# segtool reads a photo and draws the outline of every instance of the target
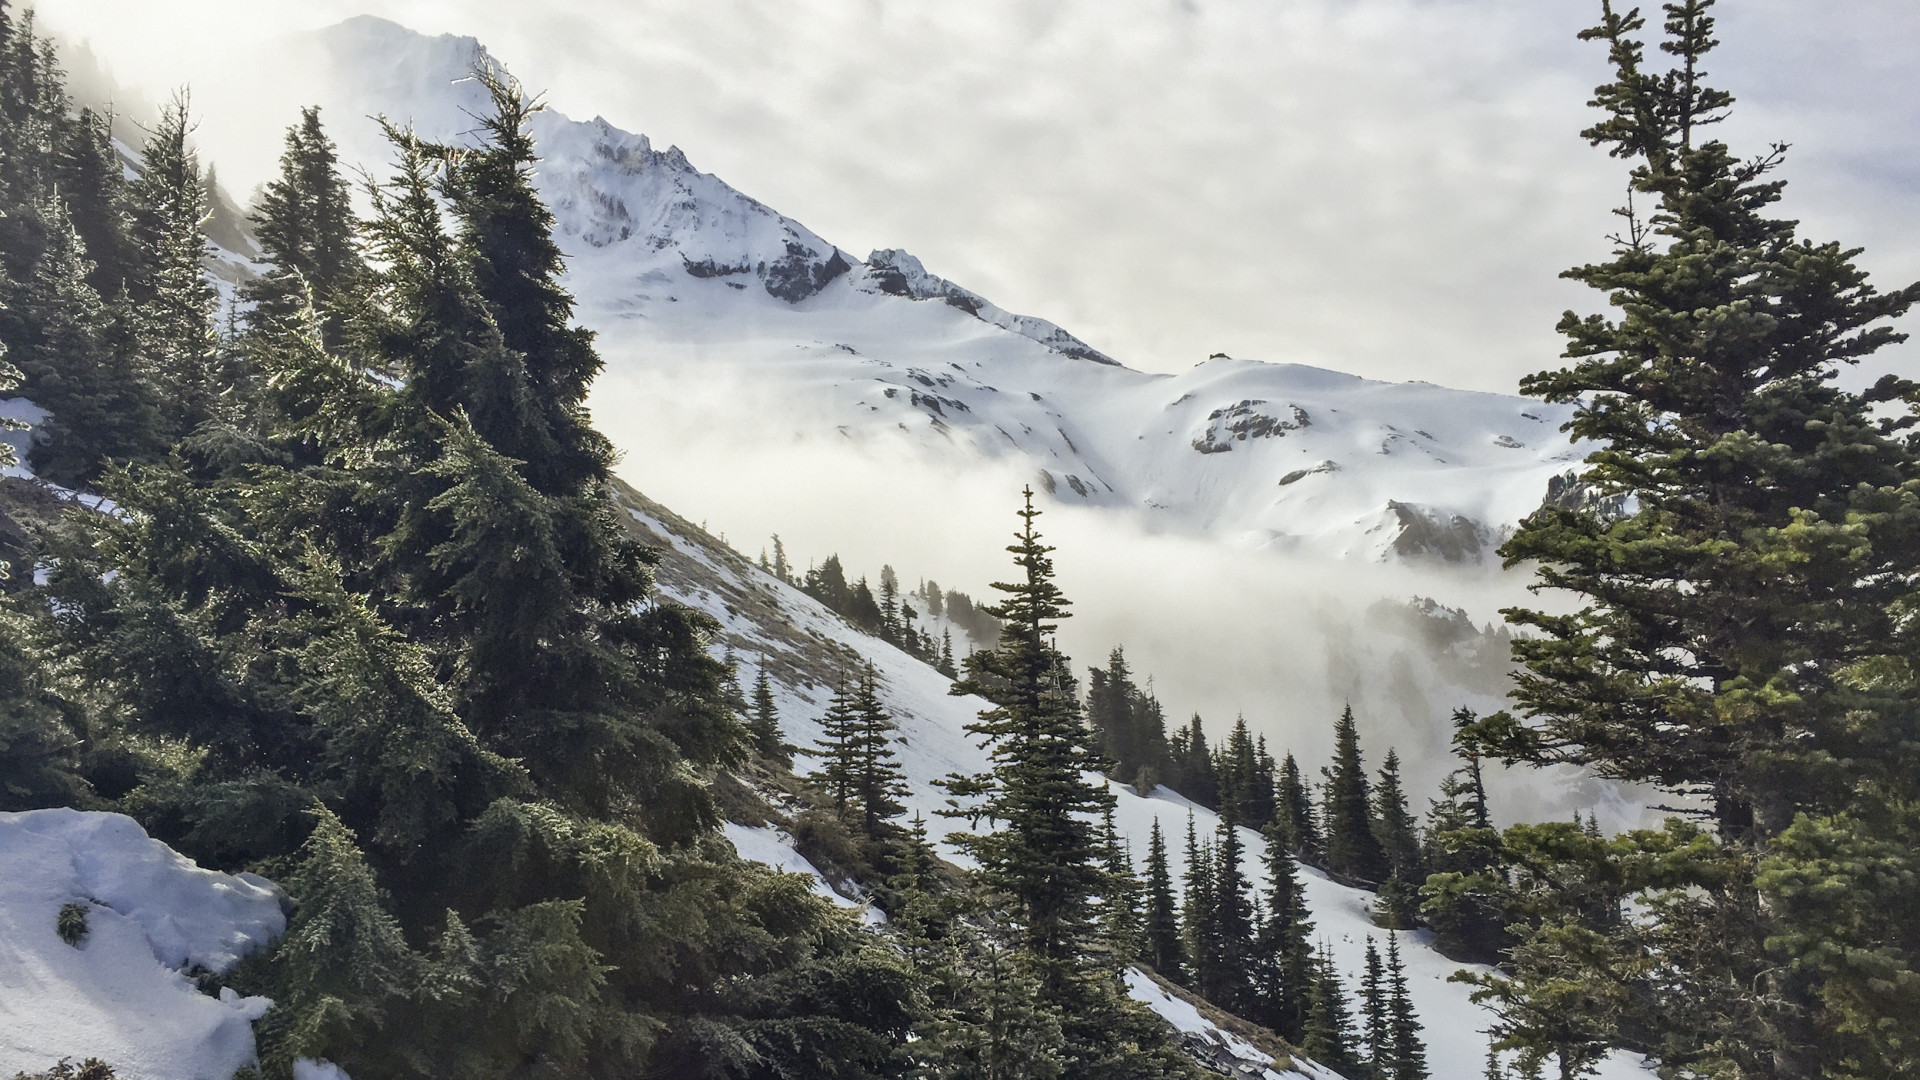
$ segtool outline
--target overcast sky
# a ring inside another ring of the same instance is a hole
[[[1558,312],[1597,302],[1555,275],[1573,262],[1603,256],[1624,171],[1577,138],[1590,89],[1604,77],[1600,49],[1573,40],[1599,5],[1579,0],[515,0],[43,0],[43,25],[89,43],[122,82],[154,96],[187,81],[197,87],[203,144],[241,197],[270,168],[299,76],[254,61],[270,38],[367,12],[425,31],[473,35],[563,112],[644,132],[853,253],[898,246],[1008,309],[1050,318],[1136,368],[1177,371],[1213,353],[1313,363],[1372,376],[1509,392],[1520,374],[1554,364]],[[1712,75],[1742,101],[1725,135],[1744,153],[1777,139],[1792,142],[1787,211],[1814,237],[1867,247],[1865,262],[1888,288],[1920,275],[1920,5],[1908,0],[1726,0]],[[1920,374],[1911,345],[1896,364]]]

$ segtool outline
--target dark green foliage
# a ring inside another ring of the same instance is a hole
[[[1199,805],[1214,809],[1218,805],[1219,787],[1214,768],[1214,757],[1209,751],[1201,717],[1196,713],[1188,723],[1175,731],[1170,739],[1170,778],[1167,785]]]
[[[1391,929],[1412,929],[1419,902],[1418,890],[1427,876],[1418,828],[1407,808],[1407,801],[1401,784],[1397,752],[1389,749],[1374,794],[1373,829],[1384,857],[1388,875],[1380,884],[1376,916],[1381,925]]]
[[[1330,957],[1323,952],[1315,960],[1307,1015],[1299,1046],[1306,1056],[1327,1067],[1343,1073],[1357,1073],[1360,1064],[1356,1055],[1356,1036],[1343,989]]]
[[[1251,897],[1242,864],[1245,852],[1235,825],[1223,818],[1216,835],[1210,862],[1213,875],[1208,904],[1199,916],[1205,921],[1195,927],[1192,938],[1197,945],[1194,964],[1196,973],[1195,989],[1219,1006],[1244,1015],[1254,1012],[1253,971],[1253,933]]]
[[[1435,947],[1452,958],[1493,964],[1508,941],[1500,907],[1506,884],[1500,834],[1493,827],[1488,809],[1480,756],[1470,747],[1456,746],[1464,764],[1441,782],[1441,798],[1433,803],[1426,832],[1425,859],[1430,873],[1421,888],[1420,917],[1435,932]],[[1475,720],[1472,713],[1463,709],[1455,713],[1455,725],[1463,727]]]
[[[787,766],[791,765],[792,748],[784,742],[770,679],[763,661],[758,670],[754,685],[748,728],[756,750],[763,756]]]
[[[1159,704],[1135,685],[1122,649],[1117,647],[1110,654],[1106,668],[1088,668],[1087,720],[1099,735],[1104,752],[1115,763],[1113,777],[1146,793],[1168,777],[1171,760]]]
[[[1255,953],[1260,958],[1255,977],[1260,1002],[1258,1018],[1286,1039],[1297,1042],[1304,1037],[1313,988],[1317,975],[1311,944],[1312,928],[1294,859],[1277,830],[1270,830],[1264,856],[1269,878],[1269,891],[1265,901],[1265,916],[1258,930]]]
[[[1065,1066],[1061,1075],[1076,1078],[1187,1075],[1192,1069],[1168,1042],[1164,1026],[1127,998],[1108,927],[1099,924],[1103,907],[1110,913],[1137,884],[1116,882],[1112,844],[1104,844],[1094,822],[1114,803],[1113,795],[1084,778],[1109,764],[1089,746],[1092,737],[1080,715],[1069,662],[1052,645],[1052,635],[1068,604],[1054,582],[1050,551],[1034,528],[1037,511],[1027,490],[1020,531],[1009,548],[1021,573],[1011,582],[994,584],[1008,598],[990,611],[1005,624],[997,648],[972,654],[952,692],[977,694],[992,704],[969,729],[987,740],[994,770],[985,775],[950,778],[944,786],[971,804],[953,813],[996,822],[989,834],[955,833],[950,839],[979,862],[978,882],[1016,945],[1013,972],[1030,972],[1039,1002],[1058,1012]]]
[[[821,768],[811,778],[825,790],[836,811],[850,827],[857,827],[869,841],[878,839],[889,822],[905,812],[899,798],[905,794],[905,784],[893,746],[895,725],[877,696],[877,673],[870,662],[852,683],[842,682],[821,722],[823,734],[811,754],[822,759]]]
[[[31,624],[0,599],[0,811],[22,810],[51,805],[70,805],[83,799],[88,788],[79,775],[79,754],[84,721],[80,708],[55,691]]]
[[[87,1058],[76,1067],[66,1058],[43,1072],[29,1074],[23,1072],[15,1074],[14,1080],[115,1080],[116,1074],[110,1065],[98,1058]]]
[[[1276,785],[1275,839],[1293,856],[1312,865],[1321,865],[1324,860],[1324,845],[1312,798],[1304,778],[1292,754],[1288,753],[1280,765]]]
[[[1349,706],[1335,724],[1335,758],[1327,781],[1325,823],[1326,870],[1345,881],[1371,885],[1386,879],[1388,869],[1386,856],[1374,831],[1374,809],[1360,751],[1356,724]]]
[[[1360,996],[1364,1034],[1366,1075],[1376,1080],[1391,1076],[1391,1036],[1389,1023],[1385,974],[1380,955],[1373,939],[1369,936],[1366,943],[1365,963]]]
[[[348,301],[349,290],[365,268],[354,244],[354,223],[348,187],[340,173],[334,145],[321,126],[318,107],[303,108],[301,122],[287,131],[279,176],[267,184],[252,214],[260,246],[273,270],[246,284],[241,295],[256,305],[247,318],[257,332],[270,329],[285,334],[301,311],[310,308],[322,318],[323,338],[329,346],[338,347],[344,339],[341,309]]]
[[[1424,1045],[1420,1038],[1422,1028],[1410,1000],[1406,975],[1396,935],[1390,935],[1387,956],[1385,995],[1386,1038],[1374,1057],[1373,1073],[1378,1080],[1426,1080],[1428,1076]],[[1379,1056],[1383,1048],[1385,1057]]]
[[[1178,907],[1174,896],[1163,834],[1157,817],[1153,823],[1149,841],[1143,934],[1143,960],[1166,979],[1178,983],[1186,982],[1187,967],[1183,941],[1180,932]]]
[[[202,271],[208,198],[196,157],[189,146],[189,102],[184,92],[167,105],[142,148],[142,174],[126,186],[130,237],[140,255],[127,278],[126,286],[141,369],[156,388],[164,430],[176,440],[209,421],[230,418],[236,405],[230,393],[236,389],[232,373],[225,370],[216,341],[214,324],[216,293]]]
[[[1839,903],[1818,914],[1808,895],[1920,872],[1920,853],[1901,820],[1920,795],[1920,728],[1910,702],[1913,568],[1920,553],[1920,463],[1911,433],[1916,387],[1890,375],[1862,394],[1839,387],[1835,375],[1903,336],[1887,323],[1920,299],[1920,285],[1880,295],[1854,261],[1858,250],[1800,240],[1793,221],[1769,215],[1782,196],[1781,147],[1745,160],[1709,134],[1733,100],[1707,84],[1702,66],[1716,44],[1708,0],[1664,4],[1664,71],[1648,64],[1639,14],[1603,4],[1601,22],[1582,37],[1606,43],[1613,78],[1594,95],[1604,117],[1583,135],[1630,164],[1626,226],[1610,258],[1565,275],[1605,293],[1616,315],[1565,315],[1568,366],[1527,378],[1524,392],[1576,404],[1569,431],[1605,447],[1588,456],[1583,481],[1598,498],[1632,497],[1629,514],[1551,507],[1529,519],[1503,550],[1509,564],[1538,564],[1540,584],[1574,598],[1569,614],[1516,609],[1517,710],[1475,722],[1469,734],[1508,761],[1575,764],[1686,796],[1713,829],[1690,833],[1682,826],[1603,840],[1507,832],[1507,857],[1529,902],[1540,851],[1553,850],[1578,892],[1518,922],[1511,981],[1483,987],[1503,1011],[1524,1067],[1550,1053],[1576,1068],[1594,1045],[1616,1040],[1646,1051],[1670,1071],[1729,1076],[1889,1076],[1913,1071],[1920,1023],[1905,990],[1920,981],[1920,921],[1897,904],[1865,921]],[[1592,910],[1595,878],[1633,894],[1642,914],[1624,923]]]
[[[78,947],[84,942],[89,933],[88,917],[90,905],[79,902],[70,902],[61,906],[57,914],[55,927],[57,935],[69,946]]]

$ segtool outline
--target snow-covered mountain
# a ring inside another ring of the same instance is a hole
[[[1087,661],[1122,643],[1179,719],[1198,709],[1217,733],[1239,712],[1278,747],[1322,757],[1332,717],[1352,703],[1370,740],[1398,744],[1417,792],[1444,774],[1453,708],[1497,709],[1502,695],[1496,608],[1523,600],[1523,579],[1499,572],[1491,549],[1581,456],[1559,431],[1566,408],[1420,383],[1385,383],[1307,366],[1213,356],[1176,375],[1136,371],[1053,323],[1010,313],[895,249],[858,256],[692,165],[686,155],[598,118],[577,122],[551,109],[536,116],[537,183],[553,208],[581,321],[596,331],[605,366],[591,400],[596,423],[623,453],[620,474],[666,504],[756,548],[779,532],[801,565],[835,551],[862,574],[886,562],[977,592],[994,573],[1020,487],[1030,483],[1050,502],[1064,585],[1080,606],[1062,641]],[[319,101],[345,161],[378,169],[388,155],[376,114],[442,140],[468,139],[487,103],[472,68],[496,62],[474,38],[424,35],[364,16],[295,40],[287,70],[318,73],[302,98]],[[1599,803],[1609,824],[1631,824],[1638,811],[1605,787],[1527,777],[1521,814],[1554,817]]]
[[[656,150],[646,136],[548,111],[537,119],[540,188],[554,210],[584,322],[598,330],[608,369],[595,404],[613,435],[703,409],[715,384],[728,387],[737,415],[709,418],[709,438],[764,447],[824,439],[896,454],[905,441],[922,478],[995,462],[1062,500],[1137,511],[1155,528],[1193,532],[1250,545],[1374,560],[1396,556],[1479,563],[1504,529],[1539,504],[1548,480],[1578,458],[1558,432],[1566,410],[1509,397],[1363,379],[1315,368],[1213,357],[1176,376],[1134,371],[1048,320],[1011,314],[976,293],[933,274],[906,251],[877,250],[862,259],[695,167],[678,148]],[[373,125],[352,119],[381,112],[437,139],[459,139],[484,107],[481,88],[464,76],[492,59],[473,38],[428,37],[364,16],[319,33],[310,43],[329,79],[333,119],[349,160],[380,160]]]

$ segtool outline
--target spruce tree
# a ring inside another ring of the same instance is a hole
[[[1435,947],[1451,958],[1483,963],[1497,963],[1500,949],[1509,942],[1500,908],[1505,885],[1500,832],[1492,826],[1479,754],[1470,746],[1455,745],[1464,763],[1441,782],[1441,798],[1434,802],[1429,816],[1425,857],[1430,872],[1421,888],[1421,918],[1435,933]],[[1476,718],[1464,708],[1455,713],[1456,726],[1465,727]]]
[[[1210,926],[1206,930],[1203,941],[1211,953],[1203,965],[1196,965],[1207,977],[1196,985],[1202,994],[1222,1007],[1238,1013],[1251,1012],[1254,1004],[1251,966],[1253,947],[1252,903],[1242,865],[1244,850],[1235,824],[1223,817],[1217,830],[1212,862],[1214,875]]]
[[[287,130],[279,175],[266,186],[252,215],[261,249],[274,269],[244,285],[241,296],[256,305],[248,317],[256,330],[269,326],[284,327],[300,308],[311,303],[321,316],[325,342],[336,349],[343,341],[340,309],[349,287],[365,268],[355,245],[355,225],[348,186],[339,171],[335,146],[321,126],[318,106],[302,108],[300,122]]]
[[[1175,983],[1183,983],[1186,978],[1186,961],[1180,932],[1178,907],[1173,892],[1167,852],[1157,816],[1151,828],[1147,861],[1146,895],[1143,922],[1143,959],[1161,976]]]
[[[1264,977],[1261,988],[1263,1021],[1285,1038],[1297,1042],[1303,1037],[1315,976],[1314,959],[1311,943],[1313,930],[1293,857],[1278,834],[1270,831],[1264,856],[1270,885],[1265,904],[1266,913],[1256,950],[1262,958]]]
[[[785,743],[779,721],[778,713],[764,656],[758,667],[752,694],[751,713],[748,726],[758,752],[763,756],[791,767],[791,748]]]
[[[1373,939],[1370,935],[1366,941],[1365,963],[1362,981],[1361,997],[1365,1042],[1365,1073],[1372,1080],[1388,1080],[1392,1074],[1392,1042],[1389,1025],[1386,979],[1380,955]]]
[[[204,230],[208,202],[197,160],[189,145],[189,100],[183,92],[167,105],[142,148],[140,176],[127,185],[131,237],[141,256],[126,285],[145,377],[154,382],[170,432],[177,439],[232,407],[225,393],[231,389],[217,360],[214,324],[216,294],[201,268],[207,242]]]
[[[1369,785],[1362,762],[1356,725],[1349,705],[1343,711],[1335,726],[1335,754],[1326,792],[1325,839],[1328,872],[1349,881],[1371,885],[1386,879],[1386,858],[1373,829],[1373,809]]]
[[[1388,937],[1385,992],[1387,1031],[1385,1068],[1377,1055],[1374,1060],[1373,1075],[1381,1080],[1427,1080],[1428,1073],[1424,1045],[1419,1035],[1422,1029],[1410,999],[1406,974],[1398,943],[1397,933]]]
[[[968,729],[988,741],[993,768],[988,774],[950,780],[946,786],[959,798],[975,800],[962,814],[998,823],[990,834],[956,833],[952,840],[980,863],[986,886],[1007,896],[1026,949],[1035,957],[1046,992],[1058,996],[1081,977],[1079,957],[1094,937],[1094,907],[1105,886],[1097,833],[1092,820],[1113,803],[1113,795],[1083,779],[1101,766],[1071,693],[1063,693],[1063,659],[1052,646],[1052,636],[1069,603],[1053,581],[1052,548],[1042,544],[1034,523],[1039,516],[1028,489],[1015,542],[1008,549],[1021,573],[1013,582],[994,584],[1007,598],[989,611],[1006,623],[999,646],[969,656],[965,677],[952,687],[953,694],[977,694],[992,703]]]
[[[1130,853],[1114,822],[1112,807],[1103,813],[1103,843],[1107,876],[1107,889],[1101,901],[1101,918],[1106,948],[1119,964],[1131,964],[1142,957],[1144,946],[1141,885],[1134,872]]]
[[[1516,954],[1585,958],[1567,976],[1588,992],[1553,1001],[1544,982],[1526,1001],[1598,1039],[1623,1026],[1668,1069],[1707,1068],[1786,1077],[1890,1075],[1911,1065],[1920,1032],[1920,965],[1894,942],[1915,940],[1920,919],[1889,913],[1862,926],[1810,900],[1853,852],[1882,851],[1907,873],[1920,866],[1908,814],[1920,769],[1910,676],[1892,674],[1905,643],[1920,472],[1910,434],[1914,385],[1890,376],[1861,393],[1836,385],[1838,373],[1902,337],[1889,323],[1920,298],[1920,285],[1881,295],[1854,261],[1858,250],[1799,239],[1794,221],[1771,215],[1784,190],[1781,147],[1744,159],[1711,134],[1733,99],[1708,84],[1703,66],[1716,44],[1709,0],[1664,4],[1664,70],[1648,63],[1639,13],[1602,5],[1601,22],[1581,36],[1606,44],[1613,77],[1594,94],[1603,118],[1582,134],[1629,164],[1630,205],[1611,257],[1565,274],[1606,294],[1616,316],[1566,314],[1567,366],[1525,379],[1522,392],[1575,405],[1569,433],[1595,442],[1581,479],[1597,497],[1631,496],[1632,513],[1608,518],[1589,508],[1548,508],[1528,520],[1502,550],[1509,564],[1537,564],[1540,584],[1574,599],[1566,615],[1518,608],[1516,712],[1482,719],[1472,730],[1503,758],[1538,764],[1569,762],[1692,797],[1711,827],[1681,843],[1682,825],[1622,840],[1661,857],[1662,874],[1632,877],[1649,917],[1606,933],[1606,948],[1590,952],[1544,921]],[[1884,957],[1873,975],[1832,958],[1859,948]],[[1631,1003],[1622,1016],[1586,1013],[1619,1000]],[[1631,873],[1646,862],[1623,850],[1618,869]]]
[[[888,822],[904,813],[906,807],[899,801],[908,791],[893,745],[897,727],[878,697],[877,673],[873,664],[868,661],[858,681],[852,705],[856,720],[855,735],[855,779],[853,790],[859,806],[861,829],[868,839],[877,839]]]
[[[1330,954],[1323,948],[1316,957],[1307,1015],[1300,1046],[1304,1054],[1325,1067],[1344,1073],[1357,1072],[1359,1063],[1354,1055],[1355,1033],[1345,994]]]
[[[1412,929],[1419,903],[1418,891],[1426,876],[1418,828],[1408,809],[1400,778],[1399,759],[1395,750],[1389,749],[1373,796],[1374,808],[1373,821],[1374,833],[1384,856],[1387,874],[1380,887],[1376,914],[1382,925],[1390,929]]]
[[[1187,830],[1181,916],[1184,951],[1188,959],[1192,987],[1197,990],[1217,982],[1213,965],[1219,954],[1213,935],[1217,928],[1215,888],[1217,881],[1211,844],[1200,844],[1190,816]]]
[[[1305,780],[1292,754],[1288,752],[1279,768],[1276,797],[1276,815],[1277,837],[1289,853],[1310,865],[1321,866],[1324,861],[1324,846],[1312,799]]]

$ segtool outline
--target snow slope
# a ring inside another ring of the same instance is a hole
[[[900,724],[897,752],[909,782],[908,813],[925,815],[935,836],[967,826],[963,819],[941,819],[952,803],[933,782],[949,775],[986,771],[988,756],[965,728],[986,704],[978,698],[949,695],[950,681],[912,657],[851,627],[814,599],[752,566],[746,559],[699,528],[629,488],[621,493],[637,534],[663,552],[658,581],[664,595],[710,613],[723,627],[716,647],[734,655],[743,684],[751,684],[763,665],[772,682],[783,730],[788,741],[807,747],[822,735],[819,723],[838,675],[871,661],[880,675],[879,695]],[[1488,1015],[1468,1001],[1467,988],[1446,979],[1462,966],[1435,952],[1425,931],[1397,934],[1408,970],[1410,992],[1423,1023],[1434,1077],[1478,1076],[1486,1059]],[[1370,921],[1372,894],[1337,884],[1318,871],[1302,866],[1301,876],[1319,940],[1325,943],[1350,988],[1358,985],[1368,935],[1384,945],[1388,934]],[[1139,859],[1156,820],[1169,840],[1176,881],[1185,867],[1180,843],[1190,819],[1201,837],[1214,835],[1218,816],[1163,787],[1145,795],[1115,784],[1117,826]],[[777,833],[728,827],[743,855],[785,868],[808,868]],[[1135,995],[1179,1025],[1188,1007],[1168,999],[1147,981],[1133,980]],[[1248,879],[1263,890],[1266,877],[1259,858],[1264,843],[1256,832],[1240,829]],[[1649,1075],[1625,1054],[1615,1054],[1598,1073],[1605,1080],[1629,1080]],[[946,857],[964,862],[949,846]]]
[[[146,835],[137,823],[123,815],[50,809],[0,815],[0,1035],[0,1075],[44,1069],[63,1058],[101,1057],[124,1080],[222,1080],[255,1060],[252,1024],[272,1003],[222,988],[217,998],[199,991],[192,977],[221,975],[249,951],[266,946],[286,930],[283,895],[262,878],[208,872]],[[76,947],[56,934],[58,914],[69,902],[86,905],[88,934]]]

